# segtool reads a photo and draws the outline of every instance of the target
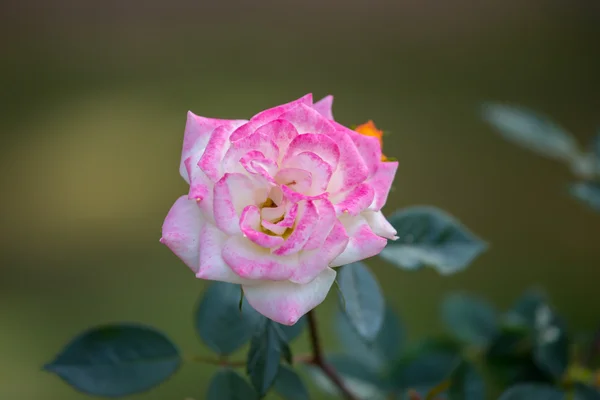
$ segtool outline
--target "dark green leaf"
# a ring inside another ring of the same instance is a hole
[[[428,206],[414,206],[394,213],[389,219],[395,229],[399,238],[395,241],[389,241],[387,246],[380,254],[383,258],[397,266],[409,269],[416,269],[428,265],[433,267],[442,274],[450,274],[466,268],[477,256],[487,249],[487,244],[476,236],[452,216],[437,208]]]
[[[548,306],[542,306],[538,308],[536,315],[535,334],[535,343],[533,351],[535,361],[539,368],[546,372],[555,378],[560,378],[567,368],[569,359],[569,343],[564,322],[554,314]]]
[[[382,325],[385,313],[385,302],[379,285],[376,279],[369,270],[363,263],[358,262],[343,266],[338,274],[338,280],[340,288],[345,300],[345,312],[352,325],[360,335],[368,341],[373,340],[377,335]]]
[[[278,373],[274,386],[274,390],[285,400],[309,400],[309,394],[307,389],[302,381],[296,372],[290,368],[285,366],[281,366]]]
[[[600,212],[600,184],[594,182],[588,181],[582,181],[570,185],[569,190],[571,195],[592,209],[596,211]]]
[[[578,155],[578,150],[575,138],[559,126],[543,116],[539,115],[528,109],[521,107],[490,103],[483,106],[483,116],[485,120],[496,128],[507,140],[546,156],[557,159],[569,161]]]
[[[442,305],[442,315],[444,321],[454,335],[460,340],[466,343],[481,346],[486,346],[495,338],[498,333],[497,316],[495,311],[489,303],[481,299],[464,294],[454,294],[447,297]]]
[[[595,388],[583,385],[577,384],[574,390],[574,395],[573,400],[600,400],[600,392]]]
[[[306,326],[307,321],[305,316],[303,316],[293,325],[289,326],[280,324],[278,324],[280,329],[283,333],[288,343],[292,341],[300,335]]]
[[[336,316],[336,322],[335,326],[338,337],[345,351],[349,354],[359,359],[370,368],[374,370],[379,370],[384,368],[399,358],[404,345],[406,336],[404,328],[392,309],[388,306],[386,310],[382,326],[374,340],[367,342],[352,327],[345,313],[339,311]]]
[[[71,386],[87,394],[108,397],[118,397],[146,391],[166,380],[177,370],[181,362],[178,350],[172,342],[161,333],[149,327],[131,324],[114,325],[97,327],[83,333],[71,341],[53,361],[45,366],[46,370],[55,373]]]
[[[505,323],[511,326],[520,327],[531,329],[535,329],[535,319],[538,308],[546,304],[547,300],[544,293],[537,289],[530,289],[522,295],[505,315]]]
[[[392,371],[392,383],[395,388],[403,390],[415,389],[420,392],[424,390],[428,391],[432,388],[450,377],[451,372],[458,366],[461,359],[460,354],[455,350],[432,347],[424,347],[419,352],[408,357],[399,363],[397,367]]]
[[[195,325],[198,333],[205,344],[219,354],[227,355],[237,350],[249,340],[261,316],[249,305],[245,299],[241,299],[243,303],[241,312],[239,308],[240,296],[240,286],[235,284],[220,282],[212,282],[204,294],[195,315]]]
[[[474,366],[467,362],[463,361],[452,373],[450,377],[450,386],[448,390],[448,400],[481,400],[485,399],[485,387],[483,379]]]
[[[565,394],[552,386],[539,384],[520,384],[512,387],[505,391],[498,400],[565,400]]]
[[[238,374],[236,372],[229,369],[225,369],[218,372],[212,379],[209,385],[207,396],[207,400],[258,400],[258,396],[253,388]]]
[[[280,361],[282,357],[291,358],[291,353],[278,324],[268,319],[264,318],[255,331],[251,341],[247,362],[247,372],[250,377],[250,382],[262,398],[272,386],[279,371]]]

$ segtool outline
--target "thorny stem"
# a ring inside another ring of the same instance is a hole
[[[356,396],[350,392],[335,370],[327,363],[323,355],[317,327],[316,317],[313,309],[307,313],[308,322],[310,333],[310,340],[313,351],[311,364],[321,369],[322,371],[338,389],[342,394],[346,400],[359,400]]]

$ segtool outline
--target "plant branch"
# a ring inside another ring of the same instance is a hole
[[[317,327],[317,321],[313,309],[307,313],[308,322],[310,333],[310,341],[312,346],[313,352],[311,364],[321,369],[322,371],[338,389],[342,394],[346,400],[359,400],[355,395],[351,393],[335,370],[327,363],[323,354]]]

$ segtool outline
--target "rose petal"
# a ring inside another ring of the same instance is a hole
[[[273,223],[269,221],[264,219],[262,221],[262,226],[267,229],[278,235],[283,235],[287,229],[293,227],[296,220],[298,209],[298,203],[295,203],[287,212],[282,220],[276,223]],[[263,208],[261,213],[263,214],[263,218],[266,210],[269,210],[269,208]],[[279,207],[284,208],[283,205]]]
[[[281,119],[277,119],[259,127],[256,131],[256,133],[272,140],[276,144],[279,149],[280,153],[279,159],[275,160],[277,163],[281,162],[281,159],[292,141],[298,134],[296,128],[288,121]]]
[[[275,182],[282,185],[285,185],[291,189],[299,193],[305,194],[309,193],[313,182],[312,173],[304,169],[296,168],[284,168],[277,173],[275,177]]]
[[[199,160],[198,165],[203,172],[214,182],[217,182],[222,176],[222,160],[224,155],[229,147],[229,141],[228,139],[231,132],[227,127],[221,126],[214,130],[204,152]]]
[[[349,239],[341,222],[336,221],[327,238],[320,248],[309,251],[303,251],[300,255],[299,266],[294,270],[290,281],[296,283],[304,284],[309,282],[317,276],[332,263],[334,259],[340,255],[347,246]]]
[[[222,257],[232,270],[238,275],[244,278],[252,280],[287,280],[291,276],[293,269],[297,267],[298,263],[298,258],[296,254],[288,256],[278,256],[271,254],[270,250],[259,246],[242,236],[231,236],[226,241],[222,251]]]
[[[338,131],[328,134],[331,139],[332,138],[339,148],[340,152],[339,166],[335,171],[333,175],[328,188],[329,192],[334,193],[341,191],[345,188],[352,187],[364,181],[368,176],[368,169],[350,136],[343,131]]]
[[[240,164],[240,160],[250,152],[259,152],[263,154],[265,159],[276,161],[279,157],[279,149],[271,139],[256,132],[231,144],[231,146],[225,154],[223,158],[223,168],[225,172],[232,172],[236,170]]]
[[[279,119],[283,119],[292,123],[300,135],[301,134],[307,133],[318,134],[326,134],[335,132],[336,129],[330,121],[315,110],[310,105],[300,104],[279,116]]]
[[[308,94],[294,101],[271,108],[263,111],[253,116],[249,122],[241,126],[234,131],[231,136],[231,141],[237,141],[249,135],[261,126],[273,120],[277,119],[285,112],[295,107],[300,104],[304,104],[308,106],[312,105],[312,94]]]
[[[286,160],[285,166],[307,171],[312,175],[311,184],[308,191],[297,191],[309,195],[317,195],[326,191],[332,175],[332,170],[331,166],[315,153],[310,151],[304,151],[293,156]]]
[[[311,236],[319,217],[316,207],[312,201],[304,200],[298,203],[298,211],[295,226],[291,234],[281,246],[273,251],[273,254],[283,256],[296,253],[302,249]]]
[[[340,150],[336,142],[327,135],[313,134],[305,134],[298,136],[292,140],[284,157],[281,165],[287,166],[289,160],[301,153],[308,152],[312,152],[329,165],[332,172],[337,168],[340,158]]]
[[[373,175],[381,163],[382,153],[381,145],[379,141],[376,137],[363,135],[357,132],[344,127],[350,137],[354,143],[358,151],[369,170],[369,176]]]
[[[361,215],[365,218],[371,229],[376,235],[381,236],[388,239],[395,240],[399,238],[396,236],[397,232],[385,217],[381,211],[366,211]]]
[[[271,248],[279,246],[283,244],[284,240],[281,236],[272,236],[260,231],[261,223],[260,210],[255,206],[251,205],[244,209],[240,218],[240,228],[242,232],[249,240],[262,247],[267,248]]]
[[[288,281],[276,282],[266,282],[253,286],[243,286],[244,293],[250,305],[260,313],[276,322],[286,325],[292,325],[296,323],[299,318],[323,302],[327,295],[335,279],[336,272],[329,268],[325,268],[315,279],[308,283],[303,285],[294,283]]]
[[[180,167],[180,172],[183,178],[190,184],[191,178],[186,169],[184,164],[185,160],[194,155],[197,157],[193,167],[198,161],[205,149],[212,133],[217,127],[222,126],[231,131],[246,122],[245,120],[232,120],[208,118],[198,116],[188,110],[186,124],[185,128],[183,144]]]
[[[205,223],[204,219],[194,200],[189,200],[186,196],[182,196],[176,200],[166,217],[162,227],[162,235],[160,242],[164,244],[184,262],[192,271],[197,272],[199,268],[199,241],[200,231]]]
[[[246,206],[254,203],[254,188],[252,182],[247,176],[240,174],[225,174],[214,186],[214,191],[213,210],[215,222],[218,228],[231,235],[241,234],[239,223],[239,217]]]
[[[315,103],[314,102],[313,108],[323,116],[328,119],[330,120],[334,120],[334,118],[332,114],[332,109],[333,97],[332,95],[328,95]]]
[[[252,282],[242,278],[233,272],[223,259],[221,253],[223,247],[228,236],[212,224],[208,223],[203,226],[200,235],[200,263],[199,270],[196,271],[196,277],[201,279],[228,282],[238,284],[251,284]]]
[[[337,220],[337,219],[334,207],[330,201],[326,199],[321,199],[313,201],[317,210],[319,217],[318,221],[315,225],[312,235],[306,243],[303,248],[305,251],[317,249],[321,247],[333,228]]]
[[[350,191],[340,194],[332,198],[336,211],[337,215],[341,215],[343,213],[347,213],[350,215],[355,216],[367,209],[372,204],[374,197],[374,189],[368,184],[363,183],[356,186]]]
[[[379,165],[377,170],[374,175],[367,180],[367,182],[374,190],[374,199],[369,208],[374,211],[378,211],[385,205],[398,167],[398,162],[381,162]]]
[[[365,219],[361,216],[352,217],[348,216],[340,219],[344,226],[348,235],[350,238],[348,244],[344,250],[331,264],[332,267],[344,265],[371,257],[380,253],[387,244],[387,240],[379,236],[374,233]]]

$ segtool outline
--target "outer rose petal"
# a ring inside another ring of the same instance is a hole
[[[399,238],[396,236],[397,232],[384,216],[381,211],[366,211],[361,215],[365,218],[371,229],[376,235],[384,237],[391,240],[395,240]]]
[[[272,255],[270,250],[259,246],[242,236],[231,236],[226,241],[222,251],[222,256],[225,261],[236,274],[244,278],[252,280],[287,280],[291,276],[293,269],[297,267],[298,263],[298,258],[296,254],[288,256],[280,256]]]
[[[225,126],[232,130],[243,124],[246,120],[231,120],[208,118],[198,116],[190,111],[188,111],[185,129],[180,167],[180,172],[185,181],[190,183],[191,179],[185,167],[184,163],[190,156],[197,155],[196,164],[204,150],[212,133],[218,126]]]
[[[249,122],[241,126],[232,133],[231,137],[231,141],[237,141],[244,137],[249,135],[261,126],[271,121],[276,119],[285,112],[295,107],[300,104],[304,104],[308,106],[312,106],[312,94],[308,94],[294,101],[268,109],[261,112],[253,116]]]
[[[369,176],[373,175],[381,163],[382,155],[381,145],[378,139],[375,137],[363,135],[357,132],[344,127],[343,127],[351,138],[368,168],[369,170]]]
[[[227,127],[222,126],[214,130],[204,152],[198,163],[198,165],[202,170],[213,182],[217,182],[222,176],[222,172],[221,161],[225,153],[229,147],[229,141],[228,139],[231,132]]]
[[[206,223],[200,232],[200,263],[199,270],[196,271],[196,277],[202,279],[228,282],[238,284],[251,284],[251,282],[240,277],[234,273],[231,269],[224,261],[221,255],[221,252],[227,238],[227,235],[210,223]]]
[[[205,223],[201,213],[194,200],[189,200],[186,196],[182,196],[176,200],[170,210],[164,222],[162,229],[162,237],[159,241],[164,244],[180,258],[192,271],[197,272],[199,268],[199,240],[200,231]]]
[[[332,110],[333,96],[331,95],[327,95],[322,99],[315,103],[314,102],[313,108],[323,116],[326,118],[330,120],[334,120],[334,118],[332,114]]]
[[[300,104],[281,115],[279,118],[291,122],[297,130],[299,134],[312,133],[325,134],[335,132],[336,129],[331,122],[320,114],[310,106],[302,104]]]
[[[360,216],[355,217],[347,217],[342,220],[350,239],[346,248],[331,264],[332,267],[340,266],[371,257],[380,253],[387,244],[387,240],[379,236],[374,233],[365,219]]]
[[[244,293],[250,305],[260,313],[269,318],[279,323],[286,325],[294,325],[298,320],[302,316],[320,304],[325,298],[335,279],[336,272],[330,268],[325,268],[315,279],[308,283],[303,285],[294,283],[288,281],[276,282],[265,282],[252,286],[243,285]]]
[[[373,187],[375,194],[373,201],[369,208],[374,211],[378,211],[385,205],[398,167],[398,162],[381,162],[379,165],[377,170],[374,175],[367,180],[368,184]]]

